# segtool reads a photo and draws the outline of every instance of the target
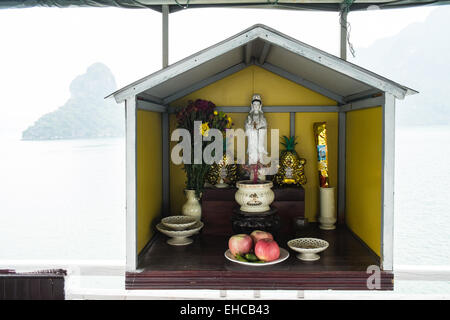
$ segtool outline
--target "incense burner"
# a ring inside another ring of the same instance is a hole
[[[268,211],[270,210],[270,205],[274,200],[274,193],[271,188],[272,188],[273,184],[271,181],[259,181],[255,183],[250,180],[245,180],[235,183],[238,190],[235,195],[235,199],[237,203],[241,206],[239,210],[246,212],[251,212],[258,213]]]

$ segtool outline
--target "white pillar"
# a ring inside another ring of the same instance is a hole
[[[393,252],[394,230],[394,198],[395,154],[395,97],[391,94],[385,92],[385,101],[382,107],[383,112],[382,145],[383,146],[382,153],[382,228],[381,251],[381,262],[383,270],[392,271],[393,269]]]
[[[126,120],[126,263],[127,271],[135,271],[137,266],[137,233],[136,229],[137,225],[137,188],[136,171],[137,167],[136,160],[136,143],[137,139],[136,134],[136,99],[134,96],[125,100]]]

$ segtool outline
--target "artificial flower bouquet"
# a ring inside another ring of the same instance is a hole
[[[199,198],[203,189],[205,178],[210,166],[202,161],[202,164],[194,164],[194,133],[196,129],[204,137],[208,137],[210,129],[214,128],[220,130],[224,136],[225,134],[225,130],[232,127],[232,119],[223,112],[215,110],[216,108],[215,104],[210,101],[199,99],[193,101],[189,101],[187,106],[181,108],[176,114],[177,128],[183,128],[189,130],[191,137],[191,160],[189,165],[185,163],[183,169],[186,173],[186,190],[195,190],[197,198]],[[214,141],[206,141],[202,139],[202,154],[207,145],[208,145]],[[196,128],[195,121],[201,121],[201,125]]]

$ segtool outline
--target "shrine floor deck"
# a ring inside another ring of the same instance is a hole
[[[371,265],[379,266],[380,262],[378,257],[344,226],[338,226],[336,230],[326,231],[319,229],[316,224],[311,224],[306,228],[296,231],[295,235],[284,234],[275,239],[280,246],[288,250],[290,254],[288,259],[278,264],[266,266],[244,266],[225,259],[224,254],[228,247],[228,236],[201,233],[193,237],[194,242],[186,246],[171,246],[166,243],[167,238],[161,234],[157,234],[152,242],[140,256],[137,272],[126,272],[126,289],[293,289],[300,290],[323,289],[367,290],[367,279],[371,274],[367,274],[367,267]],[[296,253],[287,247],[287,241],[299,237],[312,237],[324,239],[329,242],[329,248],[320,254],[321,259],[314,262],[305,262],[296,258]],[[392,272],[381,271],[381,290],[393,290],[393,276]]]

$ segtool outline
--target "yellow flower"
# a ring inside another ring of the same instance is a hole
[[[218,115],[218,112],[216,111],[214,111],[214,115]]]
[[[202,136],[208,137],[209,133],[209,125],[206,121],[206,123],[203,123],[200,127],[200,132]]]
[[[228,116],[227,121],[228,119],[227,128],[231,128],[232,124],[232,120],[230,116],[229,118]]]

